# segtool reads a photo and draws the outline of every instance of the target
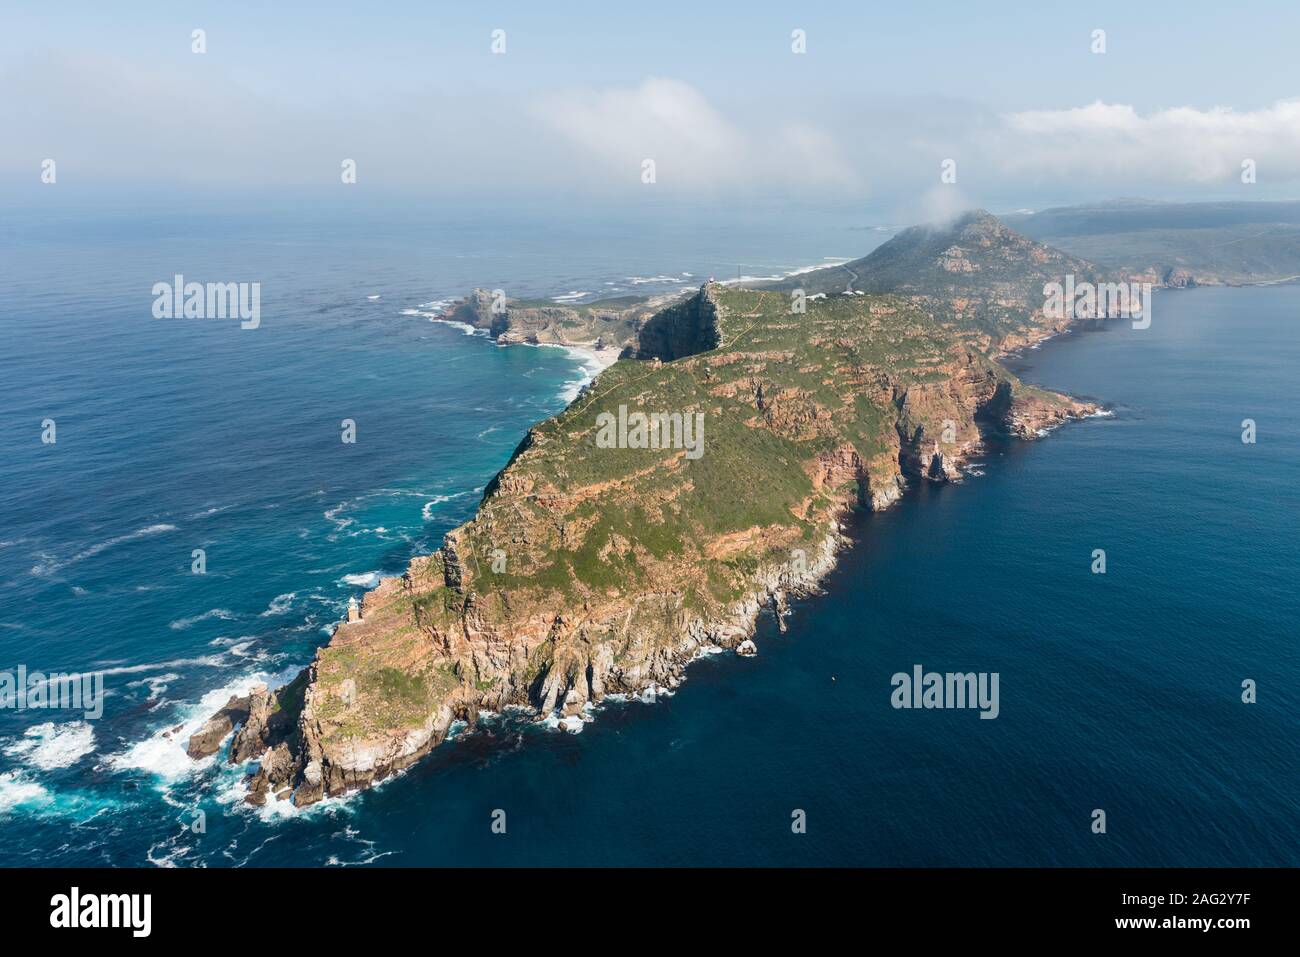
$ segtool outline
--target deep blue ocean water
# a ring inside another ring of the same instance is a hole
[[[506,348],[420,316],[421,306],[482,285],[525,296],[663,289],[715,275],[762,274],[863,252],[884,238],[850,210],[799,218],[659,212],[628,223],[593,214],[319,210],[284,214],[14,213],[0,223],[0,669],[104,671],[110,696],[99,721],[55,711],[0,711],[0,863],[28,865],[562,864],[1201,865],[1300,864],[1300,668],[1296,467],[1300,462],[1300,287],[1158,292],[1152,328],[1073,333],[1030,353],[1019,369],[1028,380],[1106,401],[1116,414],[1067,426],[1040,442],[991,448],[965,483],[917,489],[889,512],[861,518],[824,595],[798,602],[785,635],[764,621],[753,660],[720,654],[694,664],[683,687],[653,703],[607,704],[579,735],[510,721],[457,737],[409,771],[367,793],[298,812],[242,806],[236,769],[190,762],[163,730],[201,718],[236,688],[296,672],[375,573],[394,574],[471,514],[480,492],[532,422],[559,409],[585,378],[581,360],[559,349]],[[150,286],[179,272],[195,280],[262,282],[262,328],[151,318]],[[1000,673],[1000,716],[892,709],[890,676],[913,667]],[[206,549],[207,575],[190,574],[192,549]],[[57,420],[57,444],[40,443],[42,419]],[[1107,550],[1107,574],[1090,573],[1094,548]],[[342,419],[357,421],[357,444],[340,442]],[[1258,443],[1241,443],[1242,419],[1257,421]],[[1107,834],[1090,832],[1094,808],[1107,811]],[[490,832],[493,810],[507,811],[507,834]],[[792,810],[807,812],[807,834],[791,833]],[[1258,682],[1258,703],[1240,701],[1245,678]]]

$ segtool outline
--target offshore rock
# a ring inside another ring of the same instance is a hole
[[[187,753],[191,758],[200,759],[216,753],[225,739],[232,731],[236,724],[240,724],[247,720],[250,703],[249,697],[232,696],[224,707],[205,722],[203,726],[190,737],[187,746]]]

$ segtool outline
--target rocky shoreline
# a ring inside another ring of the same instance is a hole
[[[527,709],[540,719],[574,722],[611,694],[635,695],[680,684],[691,661],[712,649],[757,654],[753,638],[761,612],[771,610],[781,629],[792,598],[815,593],[847,543],[842,523],[850,511],[888,509],[911,483],[956,481],[991,432],[1028,440],[1098,411],[1098,406],[1023,384],[981,350],[988,332],[939,324],[909,300],[879,295],[829,301],[793,321],[785,294],[705,287],[641,322],[622,354],[638,359],[609,368],[562,413],[532,429],[484,495],[475,518],[447,535],[440,551],[411,560],[405,575],[380,580],[292,683],[235,697],[191,737],[187,750],[194,759],[216,754],[230,737],[230,763],[260,762],[246,779],[250,804],[289,799],[298,807],[367,787],[409,766],[443,742],[455,721],[476,725],[481,710]],[[679,408],[709,410],[712,456],[693,463],[671,448],[629,454],[596,450],[593,427],[596,409],[649,398]],[[1030,305],[999,339],[1003,354],[1061,330]]]
[[[474,727],[481,704],[470,700],[448,702],[421,728],[388,742],[383,749],[353,748],[343,762],[322,763],[319,757],[304,761],[294,753],[293,738],[299,735],[307,757],[321,753],[312,726],[296,727],[287,719],[294,711],[284,700],[306,689],[308,695],[317,678],[314,661],[288,685],[273,692],[258,684],[245,696],[235,696],[188,740],[187,753],[197,760],[217,753],[233,731],[228,761],[237,765],[261,756],[259,768],[248,776],[246,802],[258,806],[274,798],[303,806],[368,787],[410,766],[444,742],[454,721],[461,720]],[[611,658],[600,659],[606,669],[588,674],[588,683],[552,681],[542,684],[540,701],[524,697],[492,702],[494,711],[512,707],[529,713],[539,722],[554,714],[565,720],[579,720],[584,711],[612,694],[637,697],[661,688],[676,689],[686,678],[686,669],[710,647],[749,656],[759,653],[753,639],[761,612],[771,610],[782,633],[792,600],[820,593],[822,580],[836,567],[838,553],[853,543],[845,536],[843,523],[857,506],[880,512],[900,500],[909,483],[902,471],[864,502],[845,501],[828,518],[831,527],[809,561],[764,567],[757,577],[756,588],[733,606],[729,615],[713,620],[694,618],[684,622],[679,641],[661,649],[661,655],[636,670],[615,669]],[[1005,420],[1005,433],[1025,441],[1040,438],[1066,422],[1097,413],[1097,405],[1076,402],[1065,414],[1038,411]],[[949,482],[962,480],[962,467],[985,448],[981,440],[950,453],[936,450],[928,468],[918,470],[913,481]],[[366,607],[399,590],[407,576],[384,579],[363,600],[357,622],[364,619]],[[347,621],[337,625],[331,644],[340,638]]]
[[[254,685],[245,696],[236,695],[187,740],[187,754],[196,761],[217,753],[234,732],[227,761],[239,765],[261,756],[259,768],[247,777],[246,803],[260,806],[273,797],[301,806],[368,787],[412,765],[444,741],[454,721],[465,720],[472,728],[478,721],[479,706],[466,702],[459,707],[449,704],[437,712],[420,732],[406,735],[397,744],[379,753],[356,749],[349,764],[332,763],[327,771],[316,759],[297,768],[290,740],[299,729],[280,717],[289,713],[280,698],[315,682],[314,666],[308,666],[285,688],[270,691],[265,684]],[[635,677],[611,667],[603,673],[589,675],[589,688],[552,682],[543,686],[540,704],[526,699],[497,702],[494,710],[513,708],[533,714],[539,722],[552,714],[571,720],[612,694],[636,697],[662,688],[675,689],[685,681],[687,668],[711,647],[749,656],[758,653],[752,639],[761,612],[771,609],[782,632],[791,599],[816,594],[821,580],[835,567],[837,553],[850,544],[837,521],[835,529],[826,536],[812,563],[802,568],[776,567],[764,570],[759,588],[737,604],[729,618],[711,621],[695,618],[686,622],[679,642]],[[301,771],[300,783],[291,787],[296,771]],[[402,581],[392,577],[378,586]]]

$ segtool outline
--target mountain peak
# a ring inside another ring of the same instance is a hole
[[[954,237],[985,235],[1015,235],[1013,231],[994,215],[984,209],[978,208],[965,211],[950,219],[928,223],[919,224],[900,231],[893,239],[905,238],[915,241],[921,237]]]
[[[985,209],[970,209],[947,223],[912,226],[895,235],[864,258],[784,280],[780,288],[802,288],[808,294],[893,294],[909,298],[938,319],[977,329],[988,337],[989,346],[1001,345],[1007,336],[1017,334],[1043,305],[1042,285],[1072,273],[1082,279],[1096,274],[1093,265],[1016,232]]]

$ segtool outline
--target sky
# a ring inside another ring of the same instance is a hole
[[[39,200],[43,161],[54,159],[63,201],[92,202],[102,197],[305,195],[337,187],[345,159],[356,162],[356,188],[378,199],[524,198],[596,204],[632,201],[647,190],[683,201],[870,201],[930,214],[958,204],[1010,208],[1138,195],[1187,200],[1300,198],[1300,60],[1291,48],[1300,32],[1300,4],[1142,3],[600,3],[190,3],[141,1],[123,4],[7,0],[0,9],[0,204]],[[1240,181],[1244,161],[1255,161],[1255,183]],[[204,30],[205,52],[193,52],[195,29]],[[654,183],[645,183],[645,160],[654,160]],[[802,31],[805,52],[794,52],[795,31]]]

